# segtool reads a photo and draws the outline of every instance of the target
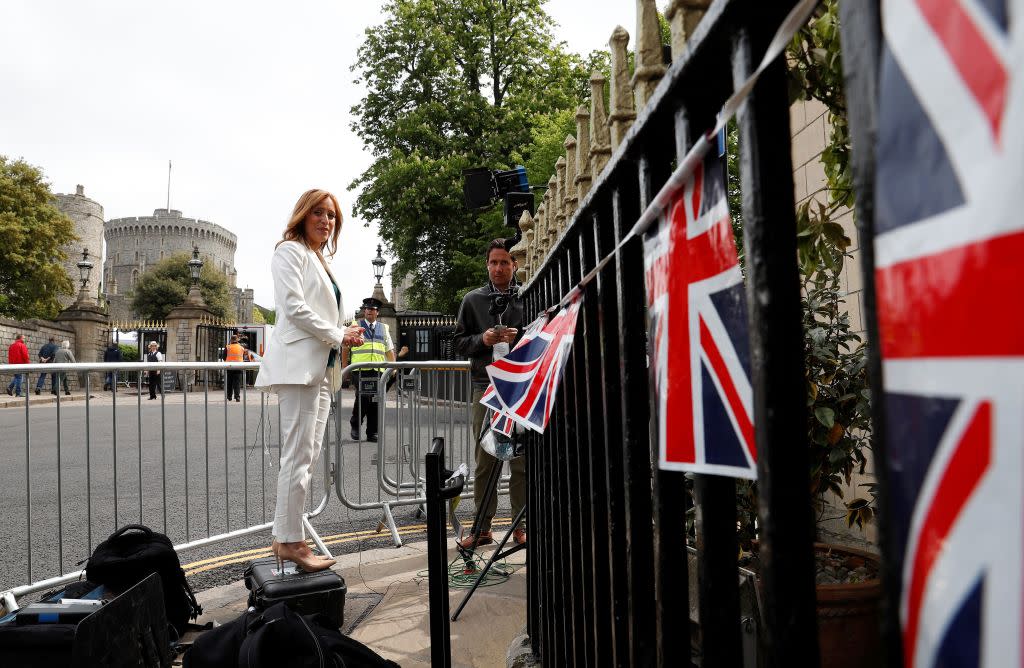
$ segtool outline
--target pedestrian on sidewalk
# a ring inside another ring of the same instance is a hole
[[[149,400],[155,400],[158,391],[162,396],[161,375],[161,371],[152,369],[148,371],[149,387]],[[164,355],[159,351],[159,345],[157,341],[150,341],[148,345],[148,350],[146,360],[151,363],[164,362]]]
[[[117,342],[111,341],[104,353],[104,363],[118,363],[123,362],[123,354]],[[117,371],[107,371],[105,377],[104,391],[112,391],[117,382]]]
[[[30,361],[28,350],[23,340],[23,334],[18,333],[12,343],[9,347],[7,355],[8,364],[28,364]],[[13,378],[7,387],[7,394],[21,397],[22,379],[23,374],[14,374]],[[28,379],[26,374],[25,383],[25,387],[26,395],[28,392]]]
[[[70,341],[64,340],[54,354],[54,364],[65,364],[77,362],[73,353],[70,348]],[[51,393],[57,395],[62,384],[65,395],[71,395],[67,375],[67,371],[58,371],[53,376],[53,385]]]
[[[277,319],[271,342],[266,348],[255,386],[278,394],[282,440],[273,533],[272,549],[279,562],[290,559],[307,572],[327,569],[336,562],[315,556],[305,541],[303,515],[316,455],[324,436],[333,393],[340,385],[340,361],[336,356],[339,348],[363,343],[359,327],[343,328],[343,308],[340,290],[323,254],[335,255],[342,221],[337,199],[327,191],[312,188],[299,197],[281,240],[276,245],[271,263]]]
[[[38,357],[39,363],[52,363],[57,347],[55,337],[51,336],[46,344],[41,347],[38,352]],[[47,373],[41,371],[35,387],[35,394],[39,395],[45,384]],[[50,377],[52,390],[56,388],[56,380],[51,372]]]

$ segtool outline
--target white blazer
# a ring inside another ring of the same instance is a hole
[[[338,305],[330,278],[314,251],[297,241],[285,241],[276,248],[271,262],[276,312],[276,325],[262,360],[254,387],[274,390],[275,385],[317,385],[323,381],[327,372],[327,364],[331,349],[341,347],[344,337],[343,320],[344,308]],[[336,358],[333,385],[340,380],[340,355]]]

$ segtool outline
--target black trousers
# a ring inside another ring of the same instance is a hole
[[[242,378],[242,371],[227,371],[227,399],[240,399],[240,389]]]
[[[160,373],[156,371],[148,371],[149,385],[149,394],[151,399],[156,399],[157,393],[159,391],[162,395],[161,378]]]
[[[378,432],[378,404],[376,400],[376,395],[368,395],[364,396],[359,393],[361,379],[380,378],[380,372],[372,371],[359,371],[353,373],[353,381],[356,392],[350,423],[353,429],[359,429],[362,420],[366,420],[366,437],[376,436]]]

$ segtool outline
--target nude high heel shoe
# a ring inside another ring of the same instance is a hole
[[[306,572],[315,572],[327,569],[337,562],[333,559],[316,557],[305,543],[301,541],[290,543],[280,543],[275,541],[271,548],[275,550],[275,557],[283,571],[283,561],[292,561]]]

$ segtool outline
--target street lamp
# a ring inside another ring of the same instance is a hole
[[[198,246],[194,245],[192,257],[187,263],[192,281],[192,285],[189,291],[186,303],[193,306],[205,306],[205,302],[202,297],[199,285],[200,274],[204,264],[199,255]]]
[[[80,274],[81,290],[84,291],[88,282],[91,271],[94,265],[89,259],[89,253],[88,248],[84,248],[82,252],[82,260],[76,263]]]
[[[90,304],[94,303],[88,291],[87,287],[91,271],[94,265],[89,259],[89,253],[88,248],[84,248],[82,252],[82,260],[78,261],[76,265],[79,271],[80,282],[81,286],[77,301],[78,304]]]
[[[201,270],[204,264],[202,260],[199,257],[198,247],[194,245],[193,250],[192,258],[187,262],[192,279],[193,287],[198,287]]]
[[[374,268],[374,274],[378,285],[382,285],[382,280],[386,263],[382,255],[382,249],[380,244],[377,245],[377,255],[372,261]]]

